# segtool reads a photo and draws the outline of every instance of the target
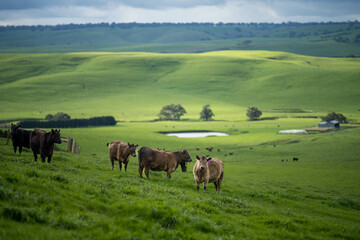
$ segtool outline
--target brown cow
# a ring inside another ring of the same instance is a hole
[[[54,131],[53,128],[50,132],[46,132],[42,130],[38,129],[33,129],[35,130],[31,132],[30,139],[30,146],[33,152],[34,157],[36,162],[37,160],[37,154],[40,154],[42,162],[45,162],[46,156],[48,159],[48,163],[50,163],[54,148],[54,143],[58,143],[61,144],[62,142],[60,134],[60,130],[55,129]]]
[[[125,173],[127,169],[127,163],[128,165],[130,155],[134,157],[136,157],[136,150],[138,146],[133,144],[127,143],[120,141],[114,141],[110,143],[106,143],[108,147],[110,144],[109,151],[109,155],[112,167],[112,170],[114,170],[114,161],[118,161],[120,170],[121,172],[122,167],[122,163],[124,163],[125,167]]]
[[[168,152],[154,149],[146,147],[142,147],[139,151],[138,159],[139,161],[139,174],[142,179],[142,172],[145,167],[145,174],[148,180],[150,180],[149,174],[149,170],[156,171],[167,171],[167,178],[170,179],[171,177],[171,173],[175,171],[180,163],[181,167],[182,165],[183,172],[187,167],[183,168],[186,162],[191,162],[192,160],[189,154],[186,149],[182,151],[172,152]]]
[[[221,187],[221,183],[223,178],[224,170],[224,165],[222,161],[220,159],[216,158],[209,158],[202,156],[203,157],[196,156],[197,161],[196,162],[194,166],[193,171],[194,178],[197,184],[197,189],[199,192],[200,184],[200,183],[204,182],[204,190],[208,189],[207,188],[207,184],[210,182],[213,182],[215,186],[217,192],[219,192]]]
[[[11,124],[11,136],[13,145],[14,153],[16,153],[17,149],[18,146],[19,148],[19,152],[21,155],[22,149],[22,147],[30,148],[30,137],[31,131],[27,130],[23,130],[19,124]]]

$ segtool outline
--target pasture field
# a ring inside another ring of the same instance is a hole
[[[246,127],[249,133],[237,135],[235,129],[248,122],[227,122],[195,123],[169,122],[155,123],[133,123],[103,128],[63,129],[63,135],[71,134],[76,136],[83,147],[80,156],[56,150],[51,164],[35,163],[31,152],[27,149],[22,155],[14,154],[11,146],[6,146],[3,138],[0,143],[0,203],[0,238],[9,239],[187,239],[360,239],[360,178],[358,172],[360,165],[358,144],[360,139],[359,128],[354,128],[319,134],[283,136],[272,132],[279,127],[268,127],[270,131],[263,131],[268,126],[274,124],[288,124],[282,119],[274,122],[259,121]],[[165,148],[171,151],[186,147],[194,161],[188,165],[188,172],[182,173],[179,168],[168,181],[165,172],[150,172],[152,180],[139,179],[137,158],[131,158],[127,172],[120,172],[117,166],[112,172],[105,142],[120,138],[148,146]],[[214,187],[211,183],[206,191],[197,192],[191,171],[197,154],[222,158],[225,165],[225,176],[220,194],[216,194]],[[203,129],[226,130],[225,124],[235,124],[231,137],[210,137],[199,139],[182,139],[160,135],[157,131],[173,125],[176,130],[191,129]],[[211,146],[215,147],[211,153],[204,149]],[[292,125],[301,126],[300,121],[296,120]],[[299,158],[298,162],[291,161],[294,156]],[[284,141],[290,138],[292,142]]]

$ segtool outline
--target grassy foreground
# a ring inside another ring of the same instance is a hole
[[[144,134],[142,145],[159,145],[171,150],[180,146],[188,149],[194,161],[196,154],[203,155],[219,156],[225,162],[225,176],[220,194],[216,194],[213,185],[209,186],[208,190],[197,192],[191,171],[193,162],[189,164],[187,173],[183,173],[178,169],[172,176],[171,180],[166,180],[166,174],[151,172],[152,181],[139,178],[136,158],[131,158],[127,172],[112,171],[103,140],[107,131],[125,139],[131,139],[127,131],[135,130],[139,125],[131,125],[96,129],[87,129],[97,140],[98,148],[93,148],[84,130],[67,129],[82,138],[82,145],[90,145],[80,156],[56,150],[51,164],[35,163],[30,151],[25,151],[21,156],[13,153],[11,146],[5,145],[4,139],[0,143],[0,238],[7,239],[189,239],[360,239],[360,178],[358,172],[360,166],[358,144],[360,137],[358,129],[351,129],[335,132],[301,137],[292,142],[281,141],[275,147],[272,141],[279,141],[279,137],[266,143],[240,147],[235,141],[226,148],[219,144],[227,138],[212,137],[183,141],[173,137],[167,137],[167,141],[154,138],[157,134]],[[207,152],[204,146],[213,146],[221,148],[221,152]],[[293,162],[290,158],[295,155],[300,158],[299,162]],[[233,155],[224,157],[227,151],[233,151]],[[94,150],[97,155],[89,155]],[[286,157],[290,160],[282,162]]]

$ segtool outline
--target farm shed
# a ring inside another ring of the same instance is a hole
[[[318,124],[318,127],[321,128],[339,128],[340,126],[339,121],[335,120],[333,120],[329,122],[322,122]]]
[[[307,131],[305,130],[299,130],[296,129],[292,130],[283,130],[279,131],[279,134],[307,134]]]

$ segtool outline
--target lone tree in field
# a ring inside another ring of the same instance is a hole
[[[186,110],[179,104],[171,104],[163,107],[158,115],[160,120],[179,120],[181,116],[185,114],[186,112]]]
[[[347,119],[343,114],[339,113],[331,112],[333,113],[329,113],[324,117],[322,117],[322,120],[328,122],[334,120],[340,121],[338,122],[340,123],[347,123],[348,121]]]
[[[210,110],[210,106],[211,105],[208,104],[204,105],[202,111],[200,113],[200,119],[203,120],[207,121],[212,120],[212,117],[215,116],[211,109]]]
[[[258,119],[262,114],[262,112],[256,107],[248,107],[247,112],[246,114],[248,118],[252,121]]]

